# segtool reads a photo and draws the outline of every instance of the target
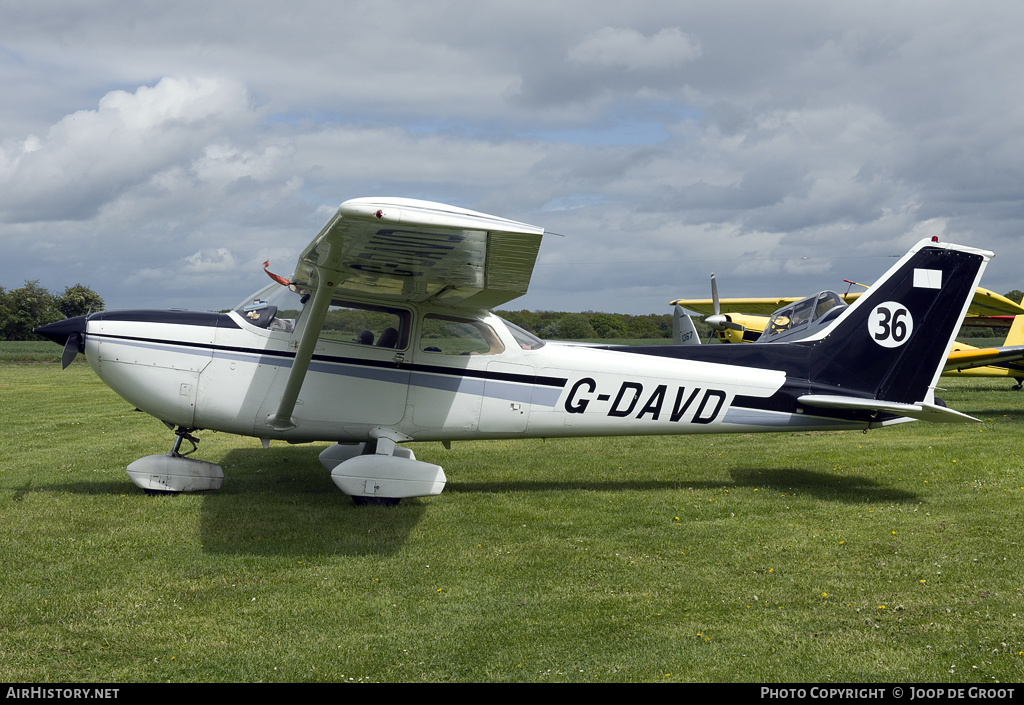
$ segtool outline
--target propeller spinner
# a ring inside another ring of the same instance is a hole
[[[64,346],[61,358],[62,368],[66,369],[80,352],[84,352],[84,342],[86,326],[88,316],[79,316],[46,325],[35,329],[34,332],[52,341]]]

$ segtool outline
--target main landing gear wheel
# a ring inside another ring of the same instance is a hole
[[[176,496],[182,493],[179,491],[165,490],[161,490],[149,488],[143,488],[144,493],[148,496],[154,497],[163,496]]]
[[[330,470],[334,483],[346,494],[350,496],[356,506],[396,506],[404,498],[438,495],[447,481],[441,466],[416,460],[411,449],[396,445],[392,439],[375,438],[369,442],[354,444],[336,444],[326,449],[320,455],[320,461],[326,469]]]
[[[397,506],[401,503],[401,498],[392,498],[374,497],[360,496],[352,495],[352,499],[355,506],[381,506],[390,507]]]

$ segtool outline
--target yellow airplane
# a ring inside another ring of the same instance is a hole
[[[828,291],[809,297],[745,298],[719,298],[715,278],[712,274],[712,299],[678,299],[670,303],[676,308],[677,329],[692,330],[692,322],[678,322],[686,315],[706,315],[705,321],[712,329],[712,335],[722,343],[773,342],[784,339],[792,340],[810,336],[815,329],[826,323],[860,296],[859,292],[840,294]],[[962,325],[972,326],[1011,327],[1003,346],[980,348],[957,342],[953,345],[943,372],[947,376],[1009,377],[1016,380],[1015,390],[1020,390],[1024,384],[1024,306],[994,292],[978,287],[968,308]],[[687,334],[689,340],[697,341],[695,333]],[[898,329],[900,322],[893,320],[892,325]],[[722,309],[732,309],[724,314]]]
[[[1015,317],[1002,347],[979,348],[955,341],[952,347],[942,374],[946,376],[966,376],[1007,377],[1015,379],[1017,384],[1013,386],[1014,390],[1020,391],[1024,382],[1024,314]],[[1021,353],[1015,362],[1005,353],[1013,348],[1021,348]],[[999,364],[987,364],[992,362]]]

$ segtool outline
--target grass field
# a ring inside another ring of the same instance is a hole
[[[404,501],[398,508],[356,507],[337,490],[315,457],[326,444],[262,448],[253,440],[205,432],[197,456],[224,465],[225,488],[215,493],[151,498],[130,484],[124,467],[139,456],[168,451],[173,434],[111,393],[80,360],[63,372],[57,364],[0,364],[0,566],[0,679],[6,682],[265,681],[469,681],[1020,682],[1024,676],[1024,594],[1020,510],[1024,489],[1021,449],[1024,397],[999,380],[944,380],[948,405],[984,419],[983,425],[930,425],[921,422],[870,432],[456,443],[449,452],[436,443],[416,447],[417,457],[444,465],[450,481],[442,496]]]

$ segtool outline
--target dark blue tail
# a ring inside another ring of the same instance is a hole
[[[818,334],[793,344],[814,346],[808,378],[815,385],[826,385],[841,393],[906,404],[933,401],[933,390],[988,260],[994,255],[990,252],[958,245],[922,240],[829,326]]]

